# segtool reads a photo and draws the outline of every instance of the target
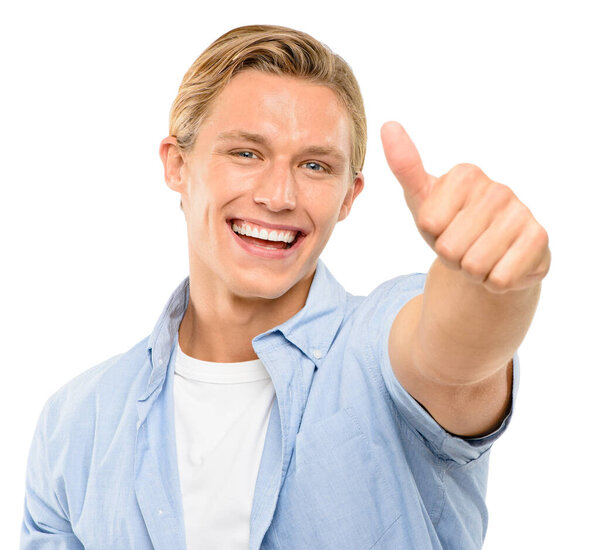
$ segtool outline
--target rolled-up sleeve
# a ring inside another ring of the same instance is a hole
[[[408,393],[395,376],[390,361],[388,343],[392,325],[399,311],[409,300],[423,292],[426,274],[413,274],[406,276],[402,276],[388,281],[376,289],[373,294],[378,294],[373,310],[370,339],[373,347],[373,352],[381,368],[381,373],[386,387],[401,417],[435,454],[445,460],[449,459],[460,464],[465,464],[480,457],[506,430],[511,420],[518,387],[520,368],[519,359],[516,353],[513,358],[513,373],[511,406],[498,429],[484,437],[474,438],[459,437],[448,432]]]

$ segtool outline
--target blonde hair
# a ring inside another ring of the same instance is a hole
[[[352,144],[350,164],[353,175],[362,170],[366,152],[367,130],[363,101],[358,84],[350,67],[339,55],[333,53],[327,46],[305,33],[285,27],[266,25],[251,25],[233,29],[217,39],[197,58],[185,74],[170,112],[169,133],[176,138],[180,151],[187,152],[193,148],[200,124],[205,120],[215,99],[235,74],[243,70],[253,69],[272,74],[298,77],[326,86],[334,91],[350,115]]]

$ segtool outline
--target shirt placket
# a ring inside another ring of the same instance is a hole
[[[172,381],[173,365],[168,359],[169,353],[158,346],[156,366],[165,371],[157,376],[155,389],[138,401],[138,425],[135,454],[135,490],[137,501],[153,546],[153,550],[181,550],[186,548],[185,534],[180,491],[175,453]]]
[[[305,393],[303,389],[302,372],[299,366],[301,352],[285,340],[280,332],[256,339],[254,349],[271,376],[276,396],[271,414],[255,488],[250,527],[250,550],[259,550],[273,518],[280,490],[290,462],[305,403]]]

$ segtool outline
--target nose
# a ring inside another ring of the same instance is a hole
[[[254,193],[254,202],[265,205],[268,209],[274,212],[278,212],[284,210],[293,210],[296,206],[296,181],[292,170],[289,166],[282,163],[279,165],[273,165],[259,176],[260,182],[256,187]]]

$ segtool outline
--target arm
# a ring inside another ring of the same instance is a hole
[[[527,332],[538,302],[542,279],[548,271],[550,262],[547,234],[509,188],[491,180],[475,166],[460,164],[439,179],[426,173],[415,146],[400,125],[388,122],[381,131],[388,163],[404,189],[406,200],[421,234],[438,255],[429,272],[423,294],[410,301],[396,316],[389,338],[389,353],[394,374],[406,390],[449,432],[463,436],[479,436],[493,431],[503,419],[510,405],[512,374],[512,357]]]
[[[44,433],[46,408],[43,410],[36,428],[29,454],[26,475],[26,484],[24,510],[20,541],[20,550],[82,550],[85,548],[72,531],[71,524],[56,493],[53,488],[52,478],[48,464]]]

